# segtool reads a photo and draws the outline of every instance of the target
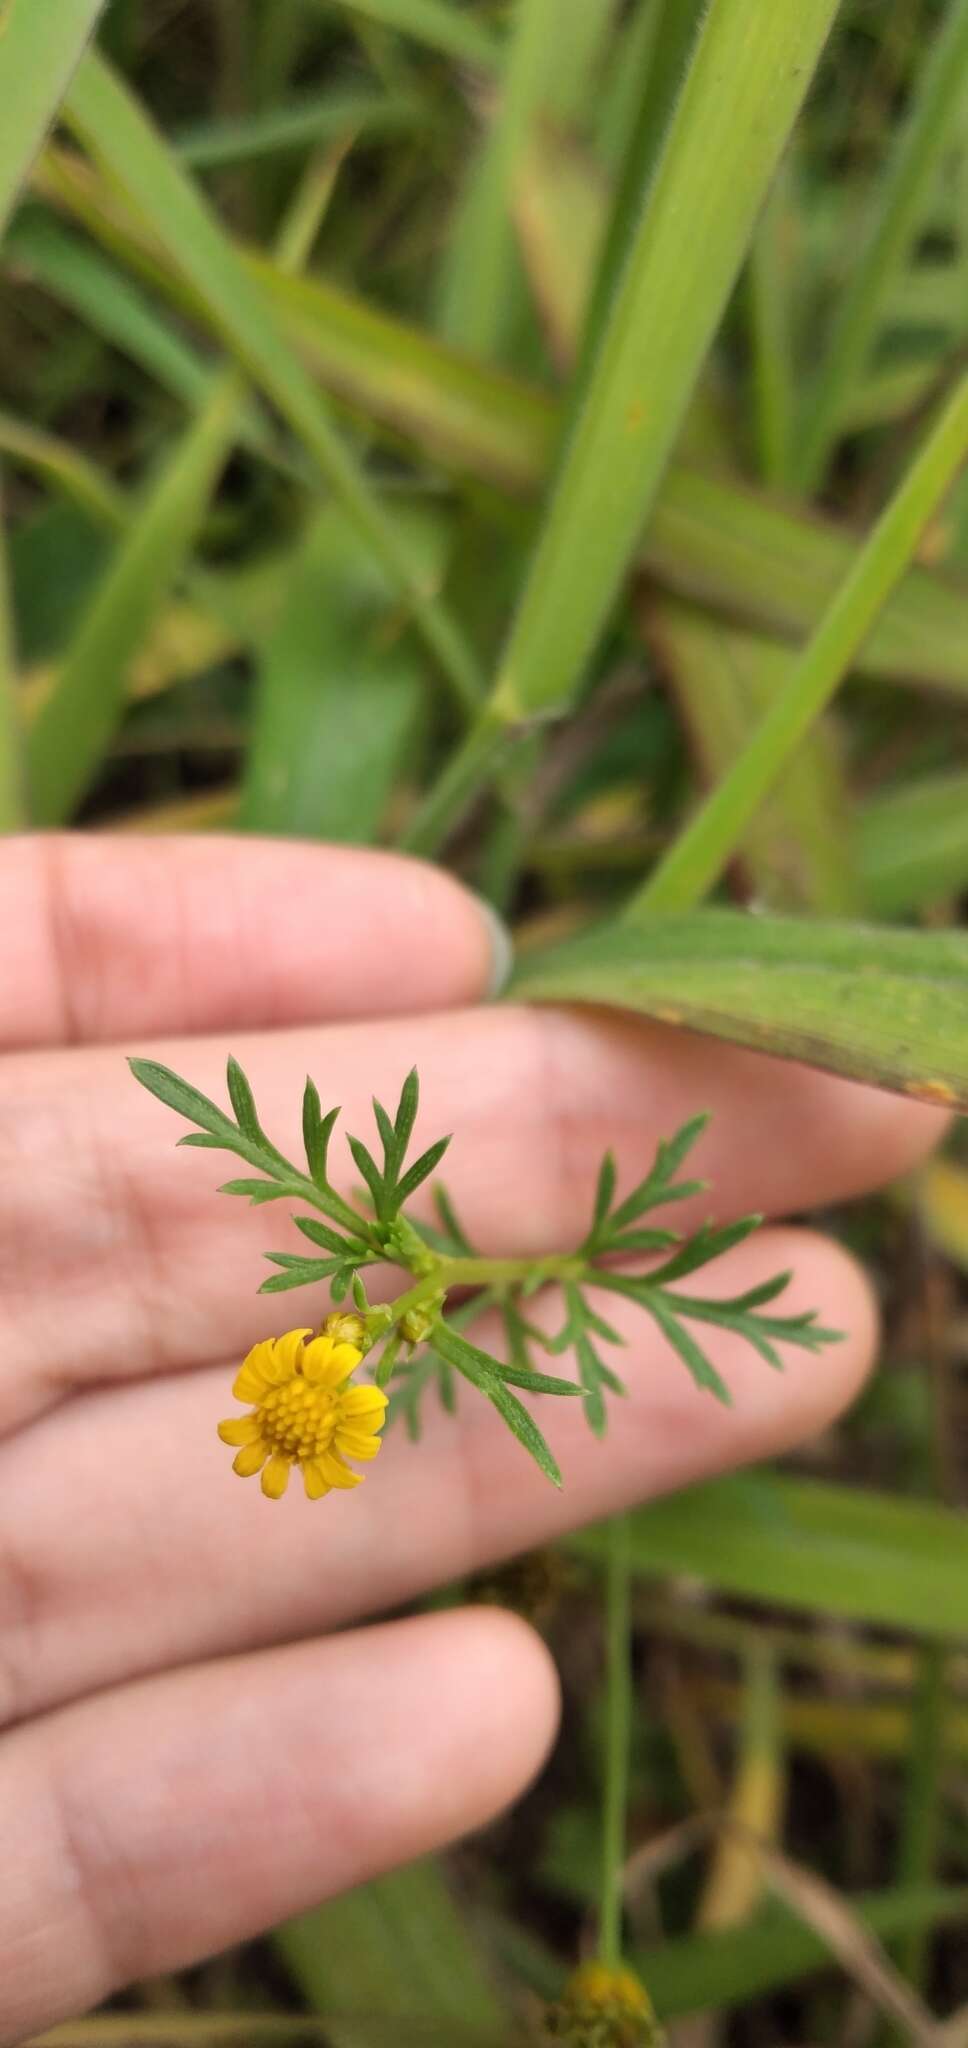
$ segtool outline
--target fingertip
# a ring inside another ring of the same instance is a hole
[[[943,1139],[951,1123],[951,1113],[893,1091],[825,1076],[820,1084],[842,1096],[843,1113],[839,1121],[838,1151],[845,1196],[897,1179],[917,1167]]]
[[[812,1310],[822,1326],[838,1335],[814,1354],[787,1353],[783,1374],[747,1380],[746,1394],[758,1388],[768,1452],[787,1448],[822,1432],[854,1403],[874,1367],[879,1350],[881,1327],[879,1305],[870,1279],[855,1257],[840,1243],[808,1228],[783,1228],[765,1233],[758,1247],[778,1269],[791,1268],[791,1282],[777,1309],[785,1316]]]
[[[560,1687],[556,1666],[546,1645],[534,1629],[519,1616],[496,1606],[463,1608],[435,1619],[448,1625],[445,1652],[453,1686],[457,1672],[465,1711],[460,1737],[474,1766],[465,1778],[461,1794],[462,1812],[454,1833],[484,1824],[522,1795],[541,1770],[555,1741],[560,1715]]]

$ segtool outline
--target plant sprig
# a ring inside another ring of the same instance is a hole
[[[698,1386],[728,1405],[729,1389],[694,1333],[697,1323],[734,1333],[774,1369],[782,1368],[779,1346],[792,1345],[816,1353],[840,1335],[820,1324],[813,1310],[785,1317],[771,1311],[791,1278],[786,1272],[730,1298],[680,1292],[679,1284],[752,1234],[762,1219],[751,1215],[721,1227],[707,1221],[687,1235],[642,1219],[703,1192],[707,1183],[677,1176],[709,1120],[697,1115],[659,1145],[649,1171],[631,1192],[617,1200],[617,1169],[611,1153],[601,1163],[588,1233],[576,1251],[542,1258],[489,1259],[475,1250],[444,1187],[434,1187],[437,1224],[410,1220],[404,1210],[437,1168],[451,1140],[439,1139],[406,1165],[420,1101],[416,1069],[407,1076],[393,1117],[374,1097],[373,1107],[382,1161],[353,1134],[347,1144],[364,1186],[355,1201],[344,1199],[329,1179],[329,1145],[340,1110],[323,1111],[315,1083],[306,1079],[302,1124],[306,1172],[272,1144],[260,1123],[250,1083],[238,1062],[230,1057],[226,1079],[233,1117],[157,1061],[130,1061],[139,1083],[195,1126],[178,1143],[233,1152],[256,1173],[224,1182],[220,1190],[258,1205],[287,1198],[318,1213],[293,1213],[296,1227],[320,1255],[267,1252],[277,1270],[259,1290],[271,1294],[325,1281],[337,1304],[352,1294],[363,1351],[380,1344],[377,1383],[391,1387],[391,1416],[402,1413],[412,1436],[419,1435],[421,1403],[434,1384],[446,1409],[453,1410],[459,1378],[485,1397],[546,1475],[559,1486],[562,1478],[550,1448],[519,1394],[581,1398],[587,1422],[598,1436],[607,1429],[607,1397],[627,1390],[601,1353],[626,1341],[588,1297],[590,1288],[623,1296],[649,1314]],[[393,1301],[370,1304],[363,1277],[365,1269],[390,1263],[407,1271],[411,1284]],[[507,1357],[503,1361],[470,1341],[462,1326],[495,1307],[503,1323]],[[529,1300],[550,1282],[561,1289],[564,1313],[558,1332],[547,1333],[526,1311]],[[535,1364],[536,1350],[552,1358],[573,1353],[578,1377],[558,1377]],[[643,1270],[624,1270],[616,1260],[658,1260]]]

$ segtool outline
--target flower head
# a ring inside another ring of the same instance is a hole
[[[351,1386],[349,1382],[363,1355],[355,1345],[301,1328],[253,1346],[232,1385],[236,1399],[255,1404],[250,1413],[218,1424],[220,1440],[239,1450],[232,1469],[245,1478],[261,1471],[262,1492],[274,1500],[285,1492],[293,1463],[301,1467],[307,1497],[317,1500],[333,1489],[349,1489],[361,1483],[363,1475],[352,1471],[345,1460],[371,1461],[378,1453],[388,1397],[374,1385]]]
[[[550,2010],[547,2021],[548,2031],[568,2044],[568,2048],[658,2048],[662,2038],[655,2021],[654,2011],[646,1990],[634,1973],[624,1966],[612,1967],[600,1961],[590,1961],[579,1967],[567,1982],[561,2002]]]

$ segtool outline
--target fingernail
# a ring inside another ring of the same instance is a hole
[[[502,992],[510,976],[514,957],[514,948],[511,934],[503,919],[492,904],[482,896],[476,896],[476,901],[488,932],[491,954],[491,969],[487,981],[485,993],[488,998],[494,998]]]

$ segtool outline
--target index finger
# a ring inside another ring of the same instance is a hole
[[[503,967],[500,929],[485,906],[446,873],[417,860],[376,850],[230,837],[118,838],[53,833],[12,838],[0,848],[0,927],[4,934],[5,972],[0,985],[0,1051],[86,1042],[111,1042],[148,1032],[191,1033],[223,1028],[254,1028],[436,1009],[475,1001],[498,985]]]

